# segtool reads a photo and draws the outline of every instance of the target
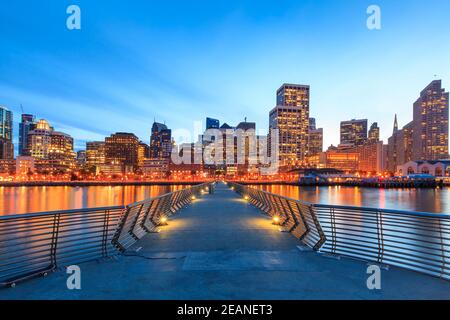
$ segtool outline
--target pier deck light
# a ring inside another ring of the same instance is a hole
[[[196,200],[196,197],[194,195],[190,198],[193,200]]]
[[[244,196],[244,200],[249,200],[249,197],[248,196]]]
[[[165,216],[161,216],[159,220],[159,224],[160,226],[164,226],[168,225],[168,218]]]
[[[278,215],[274,215],[276,216],[273,216],[272,220],[274,225],[280,225],[280,217]]]

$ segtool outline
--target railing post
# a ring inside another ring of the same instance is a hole
[[[314,245],[313,250],[318,251],[326,241],[327,240],[325,235],[323,231],[319,221],[315,213],[315,209],[313,205],[309,205],[308,207],[312,220],[313,218],[314,223],[319,235],[319,241]]]
[[[56,269],[57,267],[57,256],[56,258],[58,241],[59,236],[60,218],[61,215],[62,214],[58,213],[54,215],[53,224],[52,235],[50,253],[51,264],[50,266],[52,270]]]
[[[123,228],[125,224],[128,219],[129,213],[129,207],[124,207],[123,210],[123,215],[120,220],[116,231],[111,242],[112,244],[116,246],[119,250],[120,251],[124,252],[126,249],[120,242],[119,240],[123,230]]]
[[[383,228],[382,213],[379,211],[376,212],[377,230],[378,250],[377,262],[382,264],[384,257],[384,241]]]
[[[330,208],[330,218],[331,232],[332,240],[331,238],[332,248],[332,254],[334,254],[336,253],[337,245],[337,239],[335,215],[335,211],[334,208]]]
[[[108,255],[107,249],[107,245],[109,222],[110,211],[108,210],[106,210],[104,216],[104,222],[102,238],[102,255],[103,257],[107,257]]]

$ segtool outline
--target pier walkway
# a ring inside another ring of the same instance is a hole
[[[214,193],[203,196],[171,217],[167,226],[161,228],[161,232],[148,234],[135,244],[123,255],[103,260],[80,264],[81,272],[81,290],[69,290],[66,285],[67,275],[64,269],[50,274],[45,278],[37,278],[17,284],[15,288],[0,288],[0,299],[450,299],[450,282],[411,271],[393,267],[388,270],[382,269],[381,290],[370,290],[366,287],[368,263],[344,258],[339,259],[327,257],[311,250],[299,248],[300,243],[296,238],[273,225],[271,219],[258,209],[249,204],[224,185],[219,183]]]

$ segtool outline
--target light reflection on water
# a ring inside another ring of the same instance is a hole
[[[188,187],[176,185],[156,185],[152,186],[100,186],[78,187],[61,186],[39,187],[0,187],[0,215],[4,215],[62,210],[85,208],[114,206],[128,204]]]
[[[367,188],[338,186],[322,187],[310,187],[286,185],[270,185],[268,186],[252,186],[254,187],[291,198],[313,203],[353,206],[359,206],[391,209],[413,211],[439,213],[450,213],[450,188],[436,189],[385,189]]]
[[[79,187],[0,187],[0,215],[84,208],[124,205],[184,188],[188,186],[101,186]],[[414,211],[441,213],[450,213],[450,188],[438,189],[379,189],[335,186],[329,187],[302,187],[286,185],[271,185],[269,186],[253,186],[270,192],[313,203],[384,208]]]

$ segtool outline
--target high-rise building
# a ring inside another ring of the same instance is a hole
[[[309,113],[310,87],[306,85],[284,84],[277,91],[277,106],[270,111],[269,118],[269,130],[278,130],[278,149],[279,165],[282,167],[292,167],[303,163],[307,152],[309,124]],[[272,154],[272,144],[269,138],[269,153]]]
[[[448,145],[449,93],[442,88],[442,84],[440,80],[435,80],[424,89],[420,94],[420,96],[413,106],[413,120],[406,125],[400,130],[398,129],[397,114],[395,117],[393,135],[388,139],[387,154],[387,170],[393,173],[397,172],[397,167],[405,164],[410,161],[434,161],[448,158]]]
[[[29,132],[27,140],[28,144],[27,147],[29,151],[31,156],[36,159],[48,159],[50,146],[51,146],[51,136],[53,129],[47,121],[43,119],[40,119],[33,130]]]
[[[89,166],[97,166],[104,165],[106,161],[105,158],[105,142],[103,141],[94,141],[92,142],[87,142],[86,145],[86,164]]]
[[[368,135],[368,139],[369,143],[375,143],[380,141],[380,129],[377,122],[374,122],[370,127]]]
[[[320,128],[316,129],[311,129],[309,130],[308,141],[308,156],[313,156],[317,155],[322,152],[323,152],[323,128]]]
[[[0,106],[0,159],[14,159],[14,147],[12,142],[13,134],[13,126],[12,122],[13,116],[12,112],[5,107]]]
[[[206,120],[206,129],[219,129],[220,127],[220,122],[219,120],[207,117]]]
[[[35,116],[30,114],[22,114],[21,119],[21,121],[19,125],[19,140],[18,151],[19,155],[26,156],[27,156],[31,153],[28,149],[28,136],[29,132],[35,129],[36,125]]]
[[[73,139],[70,135],[60,132],[55,131],[45,119],[40,119],[33,130],[29,131],[27,140],[28,144],[27,147],[31,155],[36,161],[35,165],[38,171],[57,172],[64,172],[69,171],[75,167],[76,154],[73,149]]]
[[[309,118],[309,130],[316,130],[316,119],[314,118]]]
[[[107,165],[122,166],[122,172],[128,172],[132,171],[136,169],[138,165],[138,151],[140,142],[137,136],[132,133],[119,132],[105,138],[105,160]]]
[[[141,141],[139,144],[138,149],[138,166],[141,167],[143,166],[145,159],[147,159],[149,158],[150,150],[149,145]]]
[[[436,160],[448,158],[449,150],[448,151],[449,117],[449,94],[442,86],[441,80],[434,80],[420,93],[420,96],[414,104],[413,109],[413,160]]]
[[[13,116],[12,112],[5,107],[1,106],[0,107],[0,138],[2,138],[8,140],[12,140],[13,134],[13,126],[12,124]]]
[[[150,158],[155,159],[169,159],[171,155],[172,148],[172,144],[171,131],[165,124],[154,122],[152,127],[152,131],[150,141]]]
[[[368,120],[366,119],[361,119],[357,120],[353,119],[349,121],[342,121],[340,125],[340,144],[359,146],[364,144],[367,142],[367,138]]]

